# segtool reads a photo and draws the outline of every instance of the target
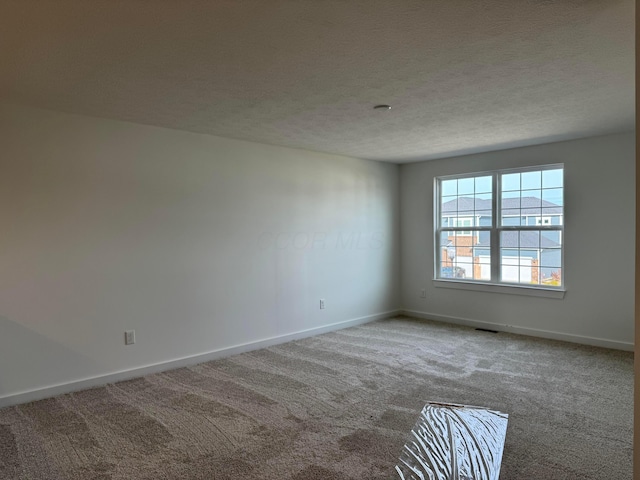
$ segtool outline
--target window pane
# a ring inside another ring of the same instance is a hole
[[[500,277],[502,282],[513,283],[531,283],[533,279],[537,280],[538,271],[537,266],[532,260],[535,255],[536,248],[530,246],[535,244],[536,232],[509,231],[505,232],[501,232],[500,241],[500,251],[501,255],[500,262]],[[539,239],[539,231],[537,236]]]
[[[563,169],[556,169],[552,170],[546,170],[542,172],[542,188],[550,188],[563,187]]]
[[[475,214],[476,216],[476,226],[491,226],[492,224],[492,219],[491,210],[476,210]]]
[[[562,286],[562,252],[561,248],[550,248],[542,250],[540,271],[541,281],[542,284],[552,286]]]
[[[521,174],[521,190],[537,189],[541,189],[542,171],[536,171],[534,172],[526,172]]]
[[[563,217],[561,214],[559,215],[553,212],[547,212],[546,209],[542,209],[542,215],[549,218],[550,220],[549,224],[553,226],[559,226],[563,224]]]
[[[441,241],[440,246],[441,250],[440,255],[440,278],[455,278],[455,272],[453,268],[454,264],[454,260],[458,257],[458,248],[457,246],[458,240],[456,232],[443,232],[441,235]]]
[[[440,258],[438,274],[439,278],[450,278],[452,277],[450,265],[448,257],[450,251],[453,256],[455,256],[455,248],[454,244],[455,236],[454,232],[441,232],[439,246],[440,251],[438,253]]]
[[[508,231],[506,232],[501,232],[500,244],[501,248],[505,249],[511,249],[515,248],[515,249],[519,248],[519,232],[515,231]]]
[[[482,193],[492,193],[492,176],[483,176],[481,177],[475,177],[475,194]]]
[[[556,248],[561,247],[562,243],[562,231],[541,231],[541,248],[545,249],[546,248]]]
[[[500,278],[502,282],[519,283],[520,279],[520,270],[518,253],[507,249],[501,249]]]
[[[558,188],[556,189],[546,189],[542,191],[542,198],[545,203],[544,207],[550,207],[554,205],[561,206],[563,205],[563,189]],[[554,204],[549,206],[549,203]]]
[[[491,198],[492,198],[490,193],[481,193],[475,195],[475,210],[482,210],[486,209],[490,210],[492,206],[491,203]]]
[[[475,225],[480,226],[490,226],[492,221],[491,209],[492,205],[491,198],[491,194],[476,194],[475,199],[474,206],[475,210],[474,214],[475,218]]]
[[[474,200],[473,196],[464,196],[462,197],[458,197],[457,204],[458,211],[469,211],[473,212],[474,208]]]
[[[562,286],[562,268],[547,268],[541,267],[541,278],[540,282],[542,285],[555,286]]]
[[[529,257],[522,256],[517,251],[512,255],[501,255],[500,273],[502,282],[510,283],[529,284],[539,284],[539,268],[534,260]]]
[[[474,211],[459,211],[454,221],[454,226],[458,227],[467,226],[472,226],[473,221],[474,217]]]
[[[548,267],[553,269],[557,269],[561,268],[562,262],[561,253],[561,249],[557,248],[552,249],[544,249],[541,254],[541,258],[540,263],[541,267]]]
[[[521,208],[524,209],[536,208],[537,209],[541,208],[542,204],[541,195],[541,190],[529,190],[527,191],[522,191],[521,200]]]
[[[520,231],[519,234],[519,245],[521,249],[525,248],[530,249],[538,249],[540,244],[540,231]]]
[[[491,263],[490,249],[488,248],[477,248],[474,260],[477,264],[490,265]]]
[[[453,226],[452,217],[457,217],[457,196],[445,196],[441,198],[440,221],[440,226]]]
[[[450,210],[454,211],[457,210],[457,203],[458,197],[456,196],[443,196],[442,199],[442,206],[443,210]]]
[[[441,227],[462,226],[491,226],[492,190],[492,175],[484,175],[479,177],[440,180],[440,214],[439,223]],[[471,220],[465,223],[461,223],[456,220],[462,218]],[[476,194],[476,188],[480,191]],[[465,234],[470,235],[470,231]]]
[[[503,209],[502,212],[502,226],[521,226],[521,211],[518,209]]]
[[[506,264],[510,264],[510,263],[515,265],[519,264],[518,258],[519,256],[519,248],[501,248],[501,263]],[[507,259],[515,259],[511,261]]]
[[[474,178],[465,178],[458,180],[458,196],[467,195],[474,195]]]
[[[455,266],[456,278],[466,278],[473,279],[473,264],[467,261],[454,260]],[[470,258],[469,256],[464,260],[469,260]]]
[[[515,231],[501,232],[501,254],[500,263],[501,281],[512,283],[539,285],[551,281],[552,273],[556,279],[561,262],[561,252],[560,243],[561,231],[529,230],[525,231]]]
[[[550,225],[563,225],[563,219],[562,208],[554,207],[550,208],[541,208],[541,215],[543,216],[551,219]]]
[[[521,207],[520,192],[518,191],[511,191],[507,192],[503,192],[502,195],[502,205],[501,203],[503,209],[516,209]]]
[[[457,195],[457,179],[452,179],[454,180],[443,180],[441,183],[441,195],[444,196],[452,196]]]
[[[501,178],[502,187],[502,191],[516,191],[521,189],[520,182],[520,173],[514,173],[512,174],[503,174]]]
[[[491,254],[489,248],[477,248],[475,254],[473,258],[474,263],[473,268],[473,280],[481,280],[487,282],[491,280]],[[486,247],[489,247],[488,242]]]
[[[472,279],[489,281],[491,278],[491,268],[489,235],[480,243],[480,233],[490,233],[488,232],[442,232],[440,236],[440,278]]]
[[[490,244],[491,232],[489,231],[481,231],[477,232],[477,245],[480,247],[488,247]]]

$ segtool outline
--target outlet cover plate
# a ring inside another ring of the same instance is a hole
[[[135,330],[128,330],[130,331],[125,331],[125,345],[130,345],[135,344]]]

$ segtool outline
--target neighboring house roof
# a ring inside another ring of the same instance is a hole
[[[523,250],[531,249],[560,247],[561,244],[545,236],[541,236],[538,231],[521,231],[517,232],[511,232],[512,234],[503,235],[501,241],[501,248],[519,248]],[[473,247],[490,247],[488,239],[482,239]]]
[[[540,207],[544,208],[544,214],[563,214],[563,208],[555,203],[549,202],[536,197],[529,196],[518,198],[507,198],[502,200],[502,210],[514,209],[521,211],[517,216],[524,215],[540,215]],[[472,197],[460,197],[443,203],[441,210],[443,216],[451,216],[459,212],[465,215],[473,215],[473,212],[490,212],[492,207],[491,200],[481,199],[475,199]],[[505,213],[510,214],[514,213],[514,210]]]

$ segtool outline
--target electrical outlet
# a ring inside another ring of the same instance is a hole
[[[319,306],[320,309],[325,309],[325,301],[324,299],[320,299]]]
[[[422,289],[420,292],[420,297],[422,298],[426,298],[426,289]]]
[[[130,331],[125,331],[125,345],[130,345],[135,344],[135,330],[128,330]]]

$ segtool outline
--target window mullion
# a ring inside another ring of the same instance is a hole
[[[499,283],[500,278],[499,263],[500,265],[499,232],[499,220],[501,216],[501,205],[499,199],[498,201],[501,186],[498,173],[493,173],[492,180],[492,189],[493,193],[492,198],[492,227],[490,237],[491,276],[491,282],[495,283]]]
[[[442,262],[442,247],[441,243],[442,213],[442,204],[440,191],[441,189],[441,181],[437,179],[434,182],[434,200],[436,207],[436,213],[434,216],[434,230],[435,234],[434,243],[436,250],[434,270],[434,278],[439,278]]]

